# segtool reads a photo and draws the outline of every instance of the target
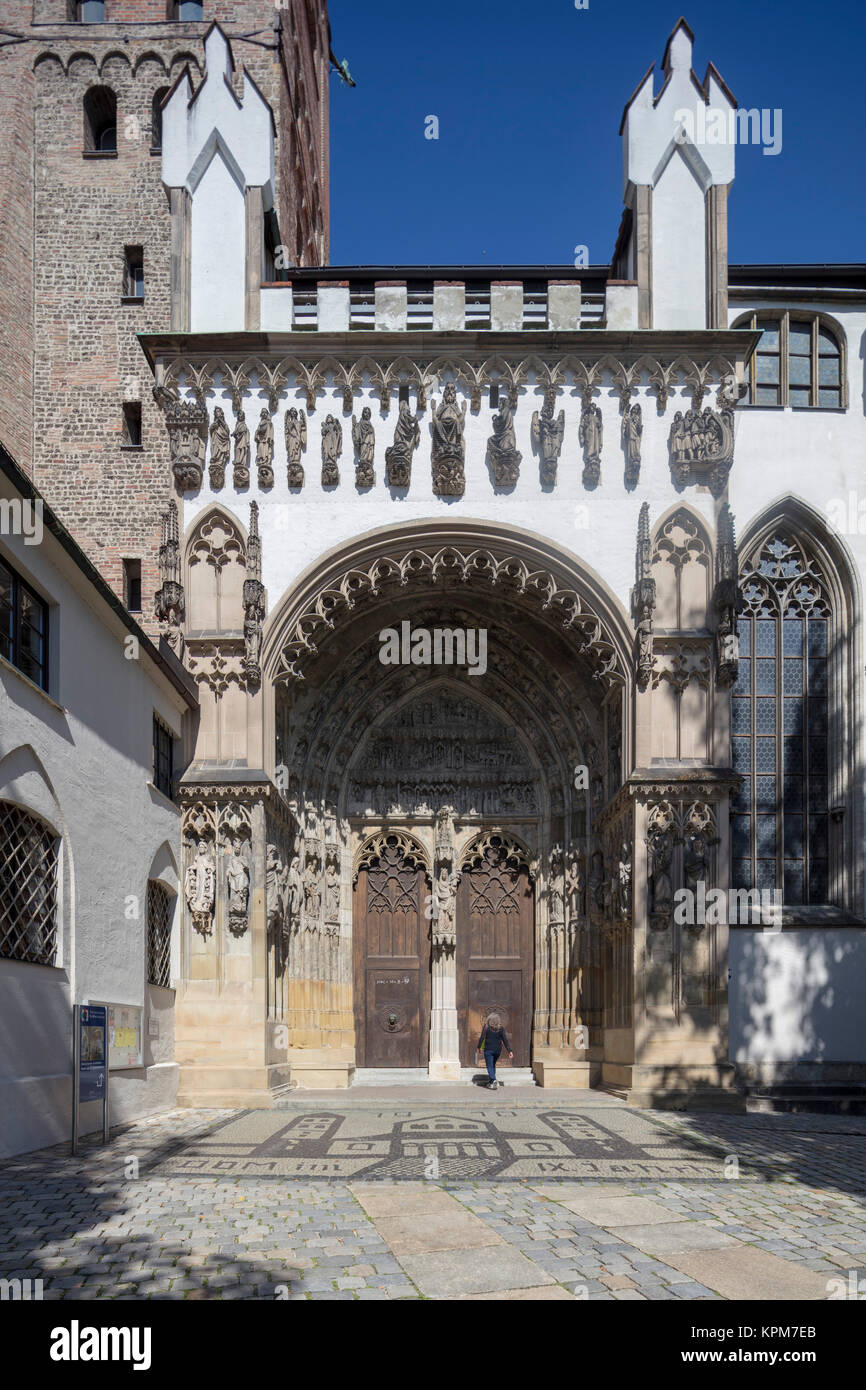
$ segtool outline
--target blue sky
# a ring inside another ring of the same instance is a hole
[[[621,142],[617,132],[624,104],[652,61],[658,77],[664,44],[681,11],[665,4],[590,0],[588,9],[578,10],[572,0],[329,0],[335,57],[346,60],[358,85],[352,90],[331,75],[331,260],[333,264],[571,263],[576,245],[587,245],[592,264],[610,261],[622,208]],[[866,5],[854,0],[725,0],[689,0],[684,15],[695,33],[694,66],[700,80],[712,59],[742,107],[782,108],[782,152],[766,157],[758,146],[739,147],[729,220],[731,262],[826,262],[866,260],[863,62],[866,51]],[[425,117],[438,116],[439,140],[425,139]]]

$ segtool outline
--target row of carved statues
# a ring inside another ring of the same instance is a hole
[[[261,488],[274,486],[275,435],[272,411],[264,405],[252,433],[240,403],[231,429],[221,406],[215,406],[211,421],[203,402],[172,400],[165,406],[174,474],[181,492],[201,487],[209,442],[208,478],[212,489],[223,488],[230,467],[234,488],[249,487],[253,466]],[[692,471],[703,464],[723,467],[727,454],[732,452],[732,410],[677,412],[668,438],[672,467],[677,482],[688,482]],[[467,401],[458,402],[455,383],[447,382],[439,402],[431,404],[431,453],[434,494],[461,497],[465,490],[465,433]],[[514,418],[518,401],[506,391],[500,395],[485,456],[495,487],[510,488],[518,481],[522,456],[517,448]],[[541,483],[554,485],[565,434],[565,411],[556,411],[556,389],[547,388],[541,408],[531,415],[531,442],[539,460]],[[421,441],[419,413],[412,413],[408,399],[401,399],[393,439],[385,451],[385,479],[388,487],[409,488],[414,455]],[[594,489],[600,481],[604,418],[597,402],[586,396],[583,401],[577,438],[583,455],[583,484]],[[303,409],[292,405],[283,417],[288,487],[299,490],[306,480],[303,459],[308,443],[308,419]],[[375,486],[375,430],[370,406],[363,406],[360,416],[352,415],[351,435],[355,453],[355,483],[360,489]],[[620,431],[626,487],[633,488],[639,480],[643,429],[642,405],[623,401]],[[343,452],[343,424],[329,412],[321,422],[321,486],[334,487],[340,483],[339,461]]]
[[[321,856],[314,850],[305,850],[303,868],[299,852],[287,856],[281,846],[269,842],[267,846],[265,877],[266,912],[269,932],[284,941],[300,930],[317,931],[322,927],[328,936],[339,935],[340,901],[339,855],[336,847],[326,846],[323,868]],[[192,925],[204,937],[210,937],[214,929],[217,894],[217,857],[213,842],[201,835],[191,848],[184,881],[184,893]],[[250,873],[251,854],[250,841],[236,835],[223,848],[223,874],[227,928],[234,936],[242,936],[249,927]]]

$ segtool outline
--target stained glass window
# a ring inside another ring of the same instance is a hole
[[[745,607],[739,618],[740,657],[738,679],[732,693],[733,766],[745,778],[732,807],[733,883],[736,888],[781,889],[786,904],[825,904],[829,901],[828,844],[829,786],[828,759],[828,673],[830,609],[822,570],[790,535],[775,534],[740,575]]]

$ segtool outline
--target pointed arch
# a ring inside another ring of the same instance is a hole
[[[739,545],[739,575],[744,604],[739,618],[740,672],[732,693],[732,764],[745,780],[735,799],[732,820],[733,881],[737,887],[780,888],[788,904],[863,912],[863,767],[859,752],[862,703],[862,600],[858,573],[846,541],[822,513],[801,498],[789,493],[774,500],[745,526]]]
[[[246,574],[248,532],[234,513],[220,503],[211,503],[198,514],[185,533],[183,549],[187,610],[187,626],[194,631],[240,631],[243,626],[243,585]]]
[[[713,546],[709,528],[705,520],[697,510],[687,503],[679,503],[669,508],[654,525],[651,532],[652,575],[656,583],[656,621],[659,627],[680,630],[706,627],[713,579]]]

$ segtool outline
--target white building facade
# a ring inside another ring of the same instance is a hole
[[[746,1090],[862,1085],[866,1050],[856,1004],[866,979],[863,858],[862,577],[866,555],[857,489],[866,440],[862,347],[866,325],[865,267],[729,266],[726,228],[735,152],[705,117],[717,111],[733,129],[737,103],[712,63],[701,83],[692,70],[693,34],[682,20],[623,114],[624,216],[611,267],[321,268],[264,281],[273,217],[273,136],[267,104],[250,80],[239,103],[230,86],[231,48],[217,25],[208,33],[204,81],[181,77],[164,103],[162,172],[172,211],[172,332],[141,339],[165,416],[177,501],[166,515],[158,609],[164,635],[198,689],[201,717],[178,792],[183,818],[171,843],[184,889],[178,924],[176,1046],[181,1104],[270,1105],[286,1087],[342,1087],[381,1066],[458,1080],[489,1010],[503,1014],[520,1065],[549,1087],[610,1086],[636,1104],[742,1106]]]

